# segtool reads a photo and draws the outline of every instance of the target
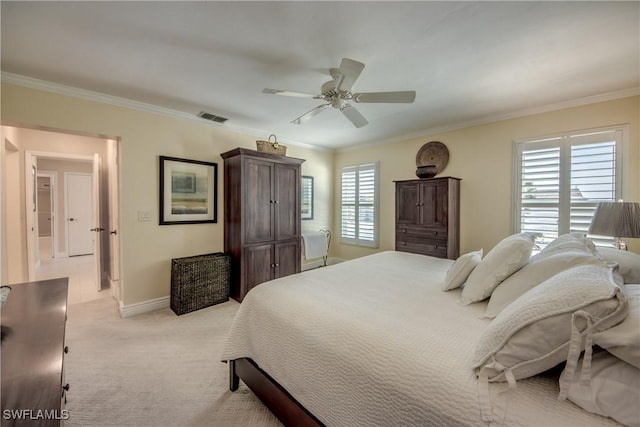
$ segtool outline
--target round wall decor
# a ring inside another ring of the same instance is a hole
[[[425,143],[419,150],[416,156],[416,164],[417,168],[416,175],[421,178],[430,178],[441,172],[447,165],[449,158],[449,152],[447,148],[443,143],[436,141],[430,141],[432,142]]]

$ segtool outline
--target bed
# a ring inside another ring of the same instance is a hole
[[[478,380],[472,365],[472,358],[479,338],[492,319],[482,318],[488,303],[461,305],[461,290],[442,292],[442,284],[453,261],[409,253],[388,251],[279,279],[258,286],[246,295],[230,330],[221,360],[229,363],[231,389],[235,391],[241,378],[285,425],[370,426],[410,425],[433,426],[473,426],[490,424],[482,420],[478,391]],[[489,388],[494,409],[503,414],[504,425],[513,426],[619,425],[611,419],[590,413],[567,400],[559,401],[558,372],[553,370],[517,382],[516,388],[503,395],[506,383],[490,383]]]

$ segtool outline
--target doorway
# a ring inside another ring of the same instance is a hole
[[[119,225],[119,140],[105,137],[80,135],[50,130],[19,128],[2,126],[2,130],[17,141],[20,168],[6,168],[5,177],[10,181],[20,182],[10,203],[6,203],[3,211],[7,211],[11,229],[19,230],[7,242],[9,283],[13,283],[69,276],[69,303],[82,302],[111,296],[120,302],[119,261],[121,254],[118,229]],[[83,231],[91,236],[92,248],[87,245],[74,245],[73,226],[78,219]],[[75,202],[66,198],[65,193],[77,195],[82,194]],[[80,206],[77,212],[73,212],[74,206]],[[71,230],[70,240],[67,234],[67,229]],[[8,194],[3,192],[3,202]]]

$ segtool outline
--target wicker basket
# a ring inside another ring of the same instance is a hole
[[[286,155],[287,147],[278,143],[276,135],[273,134],[269,136],[268,141],[260,140],[256,140],[257,147],[257,151],[261,152],[265,152],[280,155]],[[273,136],[273,142],[270,140]]]
[[[230,271],[230,257],[222,252],[203,255],[172,259],[171,270],[171,289],[170,308],[178,315],[183,314],[220,303],[228,301],[229,297]]]

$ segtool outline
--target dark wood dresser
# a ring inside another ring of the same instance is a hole
[[[64,354],[69,350],[65,345],[65,333],[67,306],[68,278],[60,278],[12,285],[7,301],[1,312],[1,404],[0,425],[5,426],[59,426],[68,415],[64,408],[65,394],[69,387],[65,382],[63,368]]]
[[[231,275],[230,296],[238,301],[242,301],[247,292],[255,286],[266,281],[296,273],[301,272],[301,222],[300,203],[301,165],[305,160],[240,148],[221,154],[224,161],[224,251],[231,256]]]
[[[395,246],[396,250],[433,256],[443,258],[456,259],[459,255],[459,229],[460,179],[451,177],[395,181],[396,187],[395,217],[396,221],[396,239]]]

